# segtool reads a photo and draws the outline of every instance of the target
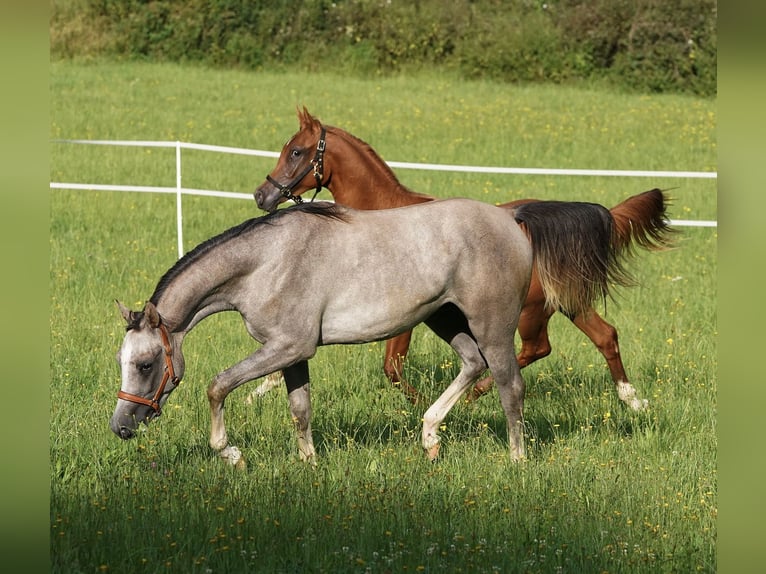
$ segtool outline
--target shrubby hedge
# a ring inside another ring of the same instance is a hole
[[[266,1],[238,0],[54,0],[51,18],[51,52],[53,57],[114,56],[252,68],[298,66],[308,69],[329,69],[363,75],[433,67],[447,68],[469,78],[489,78],[512,82],[606,81],[632,90],[658,92],[685,92],[709,96],[716,95],[717,33],[717,6],[715,0],[510,0],[344,0]]]

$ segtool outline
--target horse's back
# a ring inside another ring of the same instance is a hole
[[[341,208],[344,221],[314,235],[313,252],[331,263],[322,275],[329,289],[324,289],[325,297],[323,334],[325,342],[339,342],[353,331],[365,337],[385,338],[410,328],[443,304],[454,303],[468,315],[477,314],[488,305],[501,315],[520,307],[527,290],[532,264],[531,246],[509,211],[473,200],[449,199],[389,210],[365,211]]]
[[[353,240],[354,250],[369,251],[371,262],[379,257],[392,260],[393,265],[400,265],[408,261],[418,261],[422,273],[430,269],[438,270],[475,268],[474,273],[497,273],[500,266],[509,268],[531,266],[531,245],[514,218],[512,212],[476,200],[453,198],[387,210],[363,211],[343,208],[345,218],[351,223],[346,241]]]
[[[386,227],[395,226],[408,235],[407,230],[415,229],[432,238],[440,240],[444,249],[455,252],[465,248],[480,252],[490,251],[493,246],[501,249],[502,253],[488,253],[480,255],[480,258],[506,257],[517,254],[522,259],[531,249],[525,235],[509,211],[475,200],[459,198],[441,200],[390,210],[377,211],[370,215],[381,220]]]

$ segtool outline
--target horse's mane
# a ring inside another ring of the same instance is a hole
[[[285,218],[298,217],[300,213],[342,221],[346,221],[346,208],[329,202],[320,202],[316,203],[306,203],[298,205],[259,217],[249,219],[201,243],[181,257],[160,279],[150,300],[155,306],[169,284],[185,270],[213,250],[233,239],[237,238],[265,226],[273,225]]]
[[[346,141],[361,148],[362,152],[375,159],[377,163],[381,166],[387,180],[404,191],[419,196],[424,195],[414,191],[402,184],[392,169],[381,157],[372,146],[360,138],[341,128],[334,126],[325,126],[325,128]]]

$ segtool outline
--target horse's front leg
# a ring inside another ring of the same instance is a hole
[[[224,405],[226,397],[236,388],[249,381],[282,369],[283,365],[298,362],[302,358],[291,353],[279,345],[265,345],[243,360],[217,375],[210,384],[207,391],[211,414],[211,432],[209,442],[210,446],[222,456],[233,464],[239,462],[238,455],[238,449],[229,445],[224,419]]]
[[[311,408],[308,361],[302,361],[283,370],[287,390],[290,411],[296,430],[299,455],[302,461],[316,465],[315,450],[311,430]]]

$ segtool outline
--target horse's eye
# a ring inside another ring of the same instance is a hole
[[[299,158],[302,154],[302,150],[298,148],[294,148],[291,153],[291,157],[295,159],[295,158]]]
[[[142,374],[146,374],[149,373],[152,369],[152,363],[139,363],[138,365],[138,369]]]

